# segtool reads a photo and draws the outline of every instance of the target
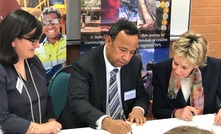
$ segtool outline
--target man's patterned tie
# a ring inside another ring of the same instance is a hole
[[[118,71],[118,69],[113,69],[110,73],[111,76],[109,86],[109,101],[108,101],[109,103],[110,115],[112,118],[113,119],[119,119],[120,117],[121,111],[120,100],[119,96],[117,83],[116,76],[116,75]]]

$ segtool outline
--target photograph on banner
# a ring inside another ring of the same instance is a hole
[[[168,54],[169,48],[170,40],[170,11],[171,7],[170,0],[139,0],[139,13],[137,23],[140,30],[141,34],[139,41],[139,48],[140,50],[145,49],[154,49],[154,59],[153,59],[155,62],[163,60],[166,58],[169,58],[169,52]],[[165,53],[158,53],[158,51],[165,51]],[[145,61],[143,61],[145,67]],[[146,59],[146,57],[143,58]],[[158,56],[161,55],[163,56]]]
[[[82,53],[88,50],[92,49],[96,46],[98,46],[104,44],[103,39],[100,32],[101,13],[101,0],[81,0],[81,38],[81,52],[79,53]]]
[[[144,85],[145,91],[148,95],[150,99],[152,99],[153,93],[153,89],[151,81],[152,81],[152,69],[154,64],[160,61],[165,60],[169,58],[169,54],[170,34],[170,15],[171,5],[170,0],[137,0],[139,1],[138,5],[138,16],[137,23],[139,30],[140,28],[141,35],[139,41],[139,46],[138,50],[137,55],[141,58],[143,66],[142,72],[142,77]]]
[[[120,18],[125,18],[135,23],[140,30],[141,34],[139,41],[139,45],[142,49],[149,48],[169,48],[170,22],[170,0],[81,0],[81,33],[82,47],[86,46],[87,47],[91,45],[103,45],[105,36],[107,33],[111,25],[116,22]]]
[[[55,72],[62,67],[66,65],[66,11],[66,7],[65,0],[40,0],[42,1],[34,0],[2,0],[0,6],[0,21],[4,19],[4,15],[5,16],[10,12],[17,9],[21,9],[26,11],[34,16],[41,21],[43,25],[43,29],[41,38],[39,38],[39,48],[35,48],[35,55],[37,55],[43,64],[44,68],[45,68],[46,76],[47,81],[49,82]]]
[[[169,57],[169,49],[170,27],[170,9],[171,7],[170,0],[81,0],[81,14],[82,12],[81,19],[81,41],[82,39],[81,48],[81,53],[88,50],[100,45],[104,45],[104,40],[105,36],[108,32],[112,24],[116,22],[120,18],[125,18],[135,23],[140,30],[141,34],[139,41],[139,46],[140,52],[145,52],[145,51],[149,52],[148,48],[149,49],[153,49],[152,53],[148,53],[149,55],[153,55],[151,60],[158,61],[163,60]],[[147,55],[140,53],[143,63],[144,68],[146,63],[145,59]],[[159,53],[155,49],[158,49],[167,52]],[[85,15],[90,15],[89,20]],[[163,56],[157,56],[161,54]],[[161,58],[163,59],[156,59]]]

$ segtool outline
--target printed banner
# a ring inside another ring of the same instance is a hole
[[[141,34],[139,41],[139,47],[136,54],[142,59],[143,64],[144,68],[148,62],[152,61],[157,62],[169,58],[170,20],[171,0],[82,0],[81,3],[82,15],[81,22],[81,41],[82,39],[81,48],[81,53],[94,48],[95,47],[100,45],[104,45],[104,38],[112,24],[116,22],[120,18],[125,18],[135,23],[140,30]]]

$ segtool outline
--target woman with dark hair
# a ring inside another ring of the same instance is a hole
[[[42,31],[42,25],[34,16],[23,10],[18,9],[9,13],[3,20],[0,24],[0,92],[0,125],[5,133],[57,133],[61,128],[61,124],[56,121],[54,117],[51,99],[48,94],[47,89],[44,70],[42,64],[38,58],[34,56],[34,52],[35,48],[39,47],[39,41]]]

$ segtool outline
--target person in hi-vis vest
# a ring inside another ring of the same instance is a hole
[[[45,37],[42,38],[42,41],[39,48],[37,49],[36,49],[35,53],[40,59],[46,71],[46,77],[47,81],[50,81],[51,78],[56,71],[62,67],[66,65],[66,36],[61,34],[60,29],[61,25],[60,23],[61,15],[60,11],[55,8],[51,7],[45,7],[41,14],[41,18],[43,26],[43,32],[45,36]]]

